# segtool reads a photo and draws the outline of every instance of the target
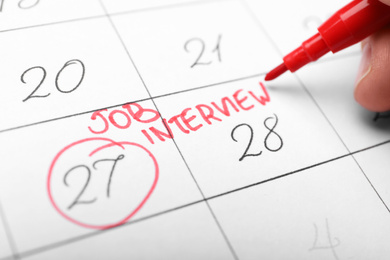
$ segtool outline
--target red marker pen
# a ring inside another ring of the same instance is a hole
[[[301,44],[301,46],[283,58],[284,62],[266,75],[265,80],[267,81],[272,80],[279,76],[288,70],[294,72],[308,63],[318,59],[330,51],[335,53],[356,43],[359,42],[381,28],[385,25],[390,23],[390,7],[377,0],[355,0],[350,3],[338,11],[318,28],[318,33]]]

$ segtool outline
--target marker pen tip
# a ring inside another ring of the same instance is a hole
[[[288,70],[284,63],[282,63],[274,69],[268,73],[267,73],[265,77],[265,81],[269,81],[274,79],[278,77],[282,74]]]

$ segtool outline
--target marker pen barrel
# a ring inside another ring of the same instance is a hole
[[[287,70],[294,72],[308,63],[318,59],[330,51],[335,53],[350,46],[359,42],[381,28],[390,23],[390,7],[377,0],[354,0],[331,16],[329,19],[318,28],[318,33],[302,43],[302,45],[283,58],[284,63],[266,75],[266,80],[271,80],[279,76]]]

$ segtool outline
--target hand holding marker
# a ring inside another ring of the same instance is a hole
[[[350,3],[338,11],[323,24],[318,29],[318,33],[306,41],[298,48],[283,58],[284,62],[266,75],[265,80],[271,80],[279,76],[288,70],[294,72],[311,61],[314,61],[331,51],[335,53],[360,41],[364,40],[362,44],[363,51],[363,55],[356,81],[355,92],[355,98],[360,104],[370,110],[379,112],[382,111],[390,110],[390,0],[355,0]]]

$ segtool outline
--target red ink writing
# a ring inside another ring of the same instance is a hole
[[[150,151],[141,145],[130,142],[116,142],[107,138],[94,137],[85,139],[72,143],[61,150],[55,157],[50,167],[47,182],[48,195],[52,204],[59,214],[68,220],[83,227],[99,229],[105,229],[121,225],[127,221],[139,211],[151,196],[157,184],[159,175],[159,167],[156,159]],[[138,167],[141,163],[142,167]]]
[[[153,144],[158,140],[164,142],[165,140],[174,138],[174,133],[178,131],[185,134],[198,131],[204,126],[223,121],[223,119],[241,111],[248,111],[253,109],[257,106],[264,106],[270,101],[270,97],[263,83],[259,82],[261,94],[256,94],[252,91],[246,91],[242,89],[237,90],[230,96],[223,97],[218,101],[213,101],[208,104],[203,103],[199,104],[194,107],[186,107],[179,113],[168,118],[161,118],[159,112],[151,108],[145,108],[136,103],[130,103],[122,106],[122,110],[118,109],[109,112],[106,110],[102,110],[94,112],[91,117],[93,124],[87,128],[94,134],[102,134],[107,132],[111,126],[120,129],[128,129],[132,124],[132,120],[145,124],[152,123],[158,120],[162,121],[162,126],[151,126],[141,130],[141,132],[148,142]]]

